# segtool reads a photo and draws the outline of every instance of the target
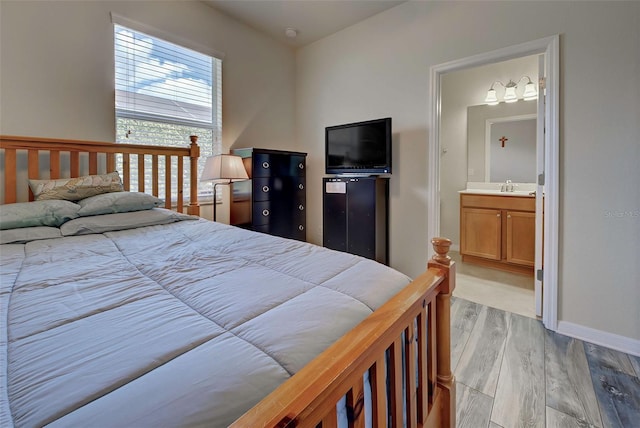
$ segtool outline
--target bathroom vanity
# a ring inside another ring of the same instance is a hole
[[[535,196],[531,195],[526,191],[501,192],[497,191],[465,190],[460,192],[460,250],[462,261],[522,274],[533,275],[535,256]]]

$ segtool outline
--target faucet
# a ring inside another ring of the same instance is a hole
[[[501,185],[500,191],[503,192],[512,192],[514,191],[514,187],[518,185],[511,182],[510,178],[503,183]]]

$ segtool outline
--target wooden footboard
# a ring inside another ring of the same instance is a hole
[[[0,136],[0,148],[5,161],[1,167],[4,185],[1,190],[4,196],[2,203],[24,202],[33,199],[33,195],[28,188],[28,179],[46,179],[73,178],[85,175],[101,174],[118,170],[123,180],[124,189],[150,193],[165,200],[165,208],[172,209],[182,212],[184,205],[183,191],[185,183],[184,163],[188,162],[190,196],[187,212],[193,215],[199,215],[199,210],[197,185],[198,181],[197,164],[199,149],[196,136],[192,136],[190,147],[185,140],[185,147],[172,147],[42,138],[32,137]],[[139,184],[137,189],[130,189],[130,183],[135,175]],[[20,157],[25,153],[25,166],[18,168]],[[23,169],[27,170],[28,177],[19,177],[18,171]],[[144,182],[151,178],[151,189],[145,189]],[[158,195],[161,181],[166,194]],[[171,174],[174,163],[176,167],[175,174]],[[150,160],[150,169],[146,164],[145,159]],[[164,174],[158,173],[162,164]],[[21,195],[28,195],[25,200],[21,200]],[[117,158],[121,162],[116,165]]]
[[[455,385],[450,365],[450,297],[455,285],[455,265],[447,255],[451,241],[436,237],[432,241],[436,254],[429,262],[427,271],[381,307],[235,422],[231,427],[337,427],[336,403],[346,396],[346,412],[350,427],[365,427],[364,373],[368,372],[371,389],[372,427],[455,427]]]

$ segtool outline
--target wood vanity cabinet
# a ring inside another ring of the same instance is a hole
[[[532,274],[535,260],[535,198],[528,196],[508,196],[460,193],[460,250],[462,261],[517,273]]]

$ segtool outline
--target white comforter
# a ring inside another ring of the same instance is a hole
[[[408,277],[370,260],[300,242],[273,237],[201,220],[99,234],[37,241],[26,244],[1,246],[0,267],[0,387],[0,426],[30,427],[46,425],[65,427],[227,426],[408,283]]]

